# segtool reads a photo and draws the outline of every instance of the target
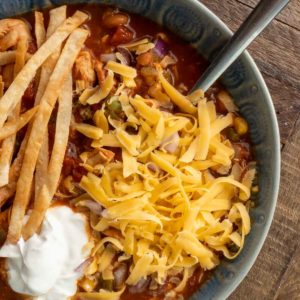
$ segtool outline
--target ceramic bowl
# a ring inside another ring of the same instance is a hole
[[[252,231],[246,239],[244,249],[235,261],[224,261],[215,271],[210,279],[193,295],[191,299],[226,299],[235,289],[247,274],[257,257],[266,238],[272,219],[275,208],[279,185],[280,161],[280,147],[278,126],[272,101],[262,76],[252,58],[248,53],[244,53],[228,70],[222,78],[222,82],[234,97],[242,115],[246,118],[250,125],[251,135],[258,167],[259,194],[256,198],[256,207],[251,211],[252,225]],[[195,0],[94,0],[80,1],[72,0],[66,1],[52,0],[0,0],[0,18],[22,14],[31,10],[64,4],[83,3],[102,3],[115,5],[130,12],[137,13],[160,23],[192,44],[202,56],[209,60],[216,54],[232,33],[220,19],[199,2]]]

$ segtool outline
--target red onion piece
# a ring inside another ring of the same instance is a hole
[[[144,292],[147,288],[151,280],[150,276],[149,278],[148,276],[145,280],[145,278],[140,279],[138,283],[136,285],[132,286],[129,287],[129,292],[134,294],[139,293],[140,293]]]
[[[177,132],[175,133],[163,141],[162,142],[159,146],[168,152],[172,154],[175,153],[178,147],[179,143],[179,136]]]
[[[128,265],[125,263],[120,263],[113,272],[114,278],[114,286],[116,290],[120,290],[123,286],[125,282],[128,275]]]
[[[149,163],[147,166],[149,170],[155,172],[159,172],[161,170],[157,165],[153,163]]]
[[[123,47],[118,46],[120,47],[117,48],[119,52],[123,57],[126,62],[126,65],[131,65],[135,63],[135,60],[132,54],[127,48]]]
[[[83,204],[85,206],[91,210],[91,211],[97,215],[101,215],[103,209],[101,205],[98,203],[92,200],[85,200],[81,201]]]
[[[75,269],[74,271],[78,273],[83,274],[86,268],[92,263],[93,259],[93,258],[90,257],[88,258]]]
[[[154,50],[156,54],[160,57],[164,57],[169,51],[169,50],[165,42],[161,39],[157,39],[155,42],[155,45]]]
[[[107,54],[101,54],[100,58],[102,62],[115,61],[116,61],[116,57],[115,53],[111,53]]]

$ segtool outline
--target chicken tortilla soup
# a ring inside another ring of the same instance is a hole
[[[251,194],[257,193],[256,166],[251,150],[248,124],[240,114],[230,94],[218,83],[206,93],[200,90],[189,92],[207,65],[192,47],[162,27],[140,16],[121,11],[117,8],[97,5],[73,5],[32,12],[23,16],[0,20],[0,279],[0,300],[34,299],[45,300],[139,299],[144,300],[187,299],[196,291],[223,259],[232,260],[238,256],[251,229],[249,211],[253,205]]]

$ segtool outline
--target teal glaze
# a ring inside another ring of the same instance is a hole
[[[242,281],[252,266],[266,238],[274,213],[278,193],[280,173],[280,146],[278,125],[272,101],[262,76],[250,55],[246,52],[234,63],[222,77],[222,82],[233,95],[242,115],[246,118],[250,125],[252,141],[254,145],[255,155],[258,162],[258,178],[260,190],[256,200],[256,207],[251,211],[252,223],[252,231],[246,239],[245,246],[239,257],[233,261],[224,260],[214,273],[211,279],[207,282],[193,295],[191,299],[218,299],[222,300],[227,298]],[[126,10],[140,14],[162,24],[192,44],[202,56],[209,60],[213,57],[229,38],[231,33],[225,24],[202,4],[195,0],[89,0],[85,1],[33,0],[0,0],[0,18],[21,14],[37,8],[39,9],[55,5],[81,3],[102,3],[114,5]]]

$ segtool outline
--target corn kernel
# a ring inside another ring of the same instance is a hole
[[[89,292],[93,291],[95,287],[95,282],[92,280],[88,278],[86,278],[82,279],[79,283],[79,285],[82,289],[83,288],[84,291]]]
[[[236,131],[239,135],[243,135],[247,133],[248,131],[248,125],[245,119],[244,119],[240,117],[236,117],[234,120],[234,127]]]

